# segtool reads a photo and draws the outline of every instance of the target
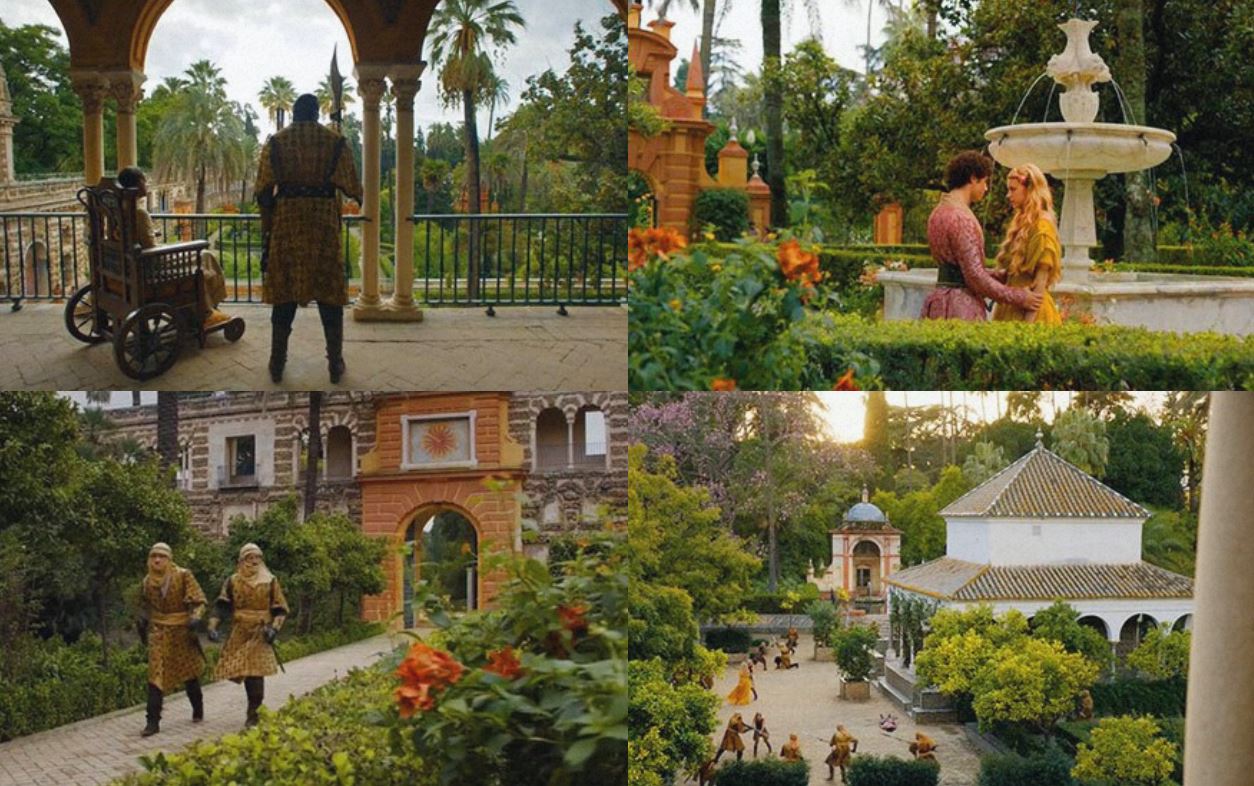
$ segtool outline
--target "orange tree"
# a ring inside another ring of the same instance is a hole
[[[495,555],[486,557],[485,570],[502,572],[507,578],[491,610],[454,618],[449,615],[443,600],[424,588],[416,599],[438,630],[434,636],[414,642],[396,669],[395,707],[388,714],[396,747],[413,747],[423,761],[438,768],[441,784],[510,784],[514,786],[622,782],[626,779],[627,698],[627,578],[622,544],[613,538],[596,538],[573,559],[551,568],[535,560]]]

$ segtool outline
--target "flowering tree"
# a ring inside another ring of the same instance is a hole
[[[1088,743],[1078,744],[1076,756],[1076,765],[1072,771],[1073,777],[1103,784],[1120,784],[1124,786],[1164,786],[1173,782],[1171,778],[1177,754],[1177,745],[1158,736],[1160,726],[1150,717],[1123,716],[1102,719],[1093,730]]]
[[[545,786],[557,783],[617,783],[627,777],[622,745],[627,738],[626,629],[627,576],[621,542],[606,540],[587,544],[582,553],[554,574],[540,561],[495,555],[486,558],[487,568],[507,577],[490,610],[453,619],[430,589],[422,589],[417,602],[439,629],[432,637],[414,642],[396,669],[394,733],[409,736],[421,759],[438,767],[442,784]]]

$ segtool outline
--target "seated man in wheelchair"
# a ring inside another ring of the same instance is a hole
[[[205,316],[204,328],[210,328],[232,318],[217,308],[218,304],[226,298],[225,278],[220,264],[215,254],[207,251],[201,255],[201,260],[204,283],[202,309]],[[142,248],[153,248],[156,244],[151,216],[142,204],[136,203],[136,230],[137,240]],[[138,189],[138,196],[140,200],[147,195],[146,176],[138,167],[127,167],[118,172],[116,181],[119,186],[129,189]]]

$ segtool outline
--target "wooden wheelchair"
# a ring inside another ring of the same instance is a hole
[[[167,371],[178,358],[183,339],[195,335],[202,348],[208,335],[221,330],[228,341],[236,342],[246,331],[243,319],[236,317],[206,328],[202,308],[204,283],[201,255],[209,246],[208,240],[187,241],[145,249],[137,242],[136,219],[137,190],[118,187],[111,178],[104,178],[98,186],[81,188],[77,196],[88,212],[90,282],[76,291],[65,306],[65,324],[72,337],[89,344],[112,340],[117,366],[129,377],[139,380],[151,379]]]

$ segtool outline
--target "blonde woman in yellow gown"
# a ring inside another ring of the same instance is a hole
[[[993,309],[992,319],[998,321],[1018,321],[1061,324],[1061,316],[1049,291],[1057,282],[1061,273],[1061,251],[1051,191],[1042,171],[1035,164],[1024,164],[1011,170],[1007,177],[1007,196],[1015,211],[997,255],[998,270],[993,275],[1011,287],[1030,290],[1043,295],[1043,301],[1038,311],[1026,310],[1010,303],[998,302]]]
[[[727,696],[728,700],[731,704],[741,706],[750,704],[752,700],[756,698],[756,693],[750,668],[747,664],[742,664],[739,671],[739,679],[737,685]]]

